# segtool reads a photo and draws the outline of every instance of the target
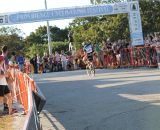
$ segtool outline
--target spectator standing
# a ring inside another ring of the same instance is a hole
[[[49,68],[50,72],[53,72],[53,67],[54,57],[52,53],[51,56],[50,54],[48,59],[49,63]]]
[[[103,63],[103,67],[107,68],[108,60],[109,55],[108,57],[108,51],[106,42],[103,40],[102,43],[103,47],[102,45],[102,49],[103,55],[102,53],[103,56],[103,60],[104,58]]]
[[[24,62],[25,62],[24,58],[22,54],[20,54],[17,59],[17,61],[20,71],[23,71],[24,69]]]
[[[33,58],[34,73],[37,74],[38,73],[37,60],[37,56],[36,54]]]
[[[42,56],[43,68],[43,72],[46,73],[47,68],[46,67],[48,63],[48,58],[47,53],[44,53],[43,58]]]
[[[59,53],[57,52],[55,52],[55,56],[56,66],[59,72],[60,71],[62,70],[61,63],[61,58]]]
[[[103,63],[104,57],[103,59],[102,51],[98,43],[95,45],[95,50],[97,55],[98,61],[99,64],[100,62],[100,67],[104,66],[103,65]]]
[[[16,56],[15,52],[12,52],[11,55],[10,61],[14,64],[16,64]]]
[[[3,69],[4,69],[4,71],[7,71],[8,68],[9,66],[8,65],[9,64],[9,60],[8,60],[8,47],[6,45],[3,46],[1,50],[2,51],[2,55],[4,57],[4,64],[3,64]],[[6,98],[4,98],[4,112],[8,113],[9,109],[8,110],[7,99]],[[7,87],[9,87],[7,86]],[[9,89],[9,88],[8,88]]]
[[[33,71],[31,71],[32,65],[30,64],[33,64],[29,62],[32,61],[28,59],[30,58],[26,57],[25,60],[25,71],[24,72],[28,74],[29,74]]]
[[[8,86],[6,79],[7,77],[8,79],[8,74],[6,70],[4,69],[4,65],[5,59],[4,61],[4,56],[0,55],[0,103],[3,103],[4,101],[4,112],[7,113],[12,114],[12,100],[11,93]]]
[[[8,58],[8,47],[7,46],[3,46],[1,52],[2,50],[2,55],[4,58],[4,62],[5,60],[4,65],[4,69],[7,70],[8,68],[9,61]]]
[[[39,73],[40,68],[41,58],[38,53],[37,56],[37,69]]]
[[[65,56],[63,49],[61,52],[60,59],[61,57],[62,68],[65,72],[67,69],[67,61],[66,54]]]
[[[55,58],[56,62],[60,62],[60,54],[57,52],[55,52],[55,56],[56,60]]]

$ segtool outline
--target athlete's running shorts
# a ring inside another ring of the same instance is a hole
[[[2,97],[7,94],[10,93],[9,87],[6,85],[0,85],[0,96],[2,96]]]

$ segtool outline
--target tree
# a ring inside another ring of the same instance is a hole
[[[142,18],[143,31],[145,35],[156,32],[159,32],[160,28],[160,1],[153,0],[149,0],[147,1],[140,1],[141,14]]]
[[[159,12],[160,8],[160,1],[156,0],[139,0],[140,6],[141,15],[142,19],[142,25],[144,34],[146,35],[150,33],[157,32],[160,30],[160,10]],[[119,2],[132,1],[130,0],[91,0],[89,1],[93,4],[99,4],[110,3]],[[131,0],[134,1],[139,1],[137,0]],[[128,26],[123,26],[126,27]]]
[[[13,27],[3,27],[1,28],[0,29],[0,46],[7,45],[9,49],[9,52],[16,51],[18,53],[23,53],[24,47],[24,45],[25,47],[24,42],[22,37],[23,33],[20,29]]]
[[[129,26],[128,15],[126,14],[118,14],[116,15],[92,17],[81,18],[77,18],[71,22],[70,27],[71,31],[72,29],[74,41],[78,44],[82,43],[85,39],[89,38],[90,39],[94,42],[100,41],[101,40],[110,38],[113,41],[115,41],[119,39],[130,39],[129,32]],[[145,36],[148,34],[155,32],[159,32],[160,28],[160,1],[150,0],[140,0],[140,8],[142,23],[143,31]],[[106,4],[116,2],[121,2],[128,1],[126,0],[91,0],[91,3],[94,4]]]
[[[46,40],[48,40],[47,31],[47,27],[45,26],[41,26],[39,27],[34,31],[36,32],[32,32],[29,36],[27,36],[25,40],[29,43],[31,44],[35,43],[33,44],[45,44],[49,41]],[[68,30],[67,28],[65,29],[61,29],[55,26],[54,27],[50,26],[50,30],[51,36],[52,41],[66,41],[67,39]]]
[[[68,36],[68,29],[67,28],[65,29],[61,29],[55,26],[53,27],[51,27],[51,35],[52,41],[56,42],[59,41],[63,41],[63,42],[67,40],[68,39],[67,34]]]
[[[35,44],[32,45],[25,48],[25,55],[30,58],[32,58],[37,54],[41,55],[41,56],[45,53],[43,52],[48,52],[48,46],[44,44],[39,45]]]
[[[31,32],[31,34],[25,38],[25,41],[31,44],[34,44],[32,43],[37,44],[42,44],[47,43],[47,30],[46,26],[42,26],[38,27],[35,31],[36,32]]]
[[[46,44],[32,44],[34,45],[26,46],[25,49],[25,54],[26,56],[31,58],[37,54],[41,55],[39,56],[43,56],[44,52],[46,52],[47,54],[48,50],[48,45]],[[64,50],[66,52],[68,49],[68,43],[62,42],[52,42],[51,45],[53,49],[52,52],[54,53],[56,51],[61,52],[59,51]]]

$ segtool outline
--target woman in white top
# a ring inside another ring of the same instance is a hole
[[[12,100],[11,93],[8,86],[6,79],[7,76],[8,78],[8,73],[4,71],[3,64],[4,66],[4,58],[1,54],[0,56],[0,103],[3,103],[3,98],[6,97],[7,98],[7,102],[9,109],[9,114],[12,114]]]
[[[64,55],[64,51],[61,51],[61,55],[60,56],[63,70],[66,71],[67,69],[67,59],[65,53]]]

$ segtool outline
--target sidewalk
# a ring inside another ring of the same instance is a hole
[[[25,121],[25,115],[23,115],[23,109],[21,105],[17,103],[15,103],[14,102],[13,107],[17,109],[18,112],[13,114],[14,115],[4,115],[0,114],[0,130],[23,130],[23,128]],[[0,109],[1,110],[2,110],[2,105]],[[0,111],[1,114],[2,112],[3,111]]]
[[[62,124],[50,113],[46,110],[43,110],[40,115],[40,121],[42,126],[42,130],[66,130]]]

